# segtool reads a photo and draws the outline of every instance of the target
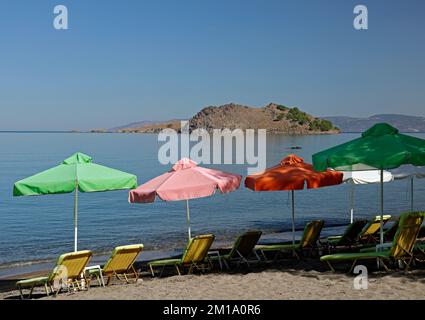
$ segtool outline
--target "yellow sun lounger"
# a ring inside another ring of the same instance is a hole
[[[61,255],[57,261],[56,265],[48,276],[21,280],[16,283],[16,285],[20,292],[21,298],[24,298],[23,289],[29,289],[28,299],[31,297],[34,288],[40,286],[44,286],[47,295],[49,295],[49,291],[56,294],[64,287],[68,289],[77,287],[79,289],[83,289],[87,285],[88,289],[88,282],[84,275],[84,270],[92,255],[91,251],[87,250],[69,253]]]
[[[194,268],[204,270],[204,266],[208,263],[207,259],[207,255],[210,248],[214,240],[215,236],[211,234],[207,235],[200,235],[190,239],[187,245],[184,253],[180,259],[169,259],[153,261],[149,262],[148,265],[150,268],[153,277],[155,276],[154,267],[162,267],[161,276],[166,266],[173,266],[176,270],[179,275],[181,275],[181,268],[189,267],[188,274],[191,274]]]
[[[373,219],[367,224],[359,235],[359,241],[364,244],[367,244],[374,243],[378,242],[378,234],[380,229],[380,225],[381,217],[377,216]],[[383,225],[384,225],[391,219],[391,215],[384,215],[383,218]]]
[[[420,212],[414,212],[410,213],[401,214],[397,231],[390,248],[382,251],[373,250],[365,250],[358,253],[341,253],[322,256],[320,260],[327,263],[331,270],[335,273],[335,270],[331,263],[343,261],[353,261],[349,272],[350,274],[357,262],[357,261],[364,260],[378,259],[387,271],[389,270],[384,261],[394,262],[397,261],[402,261],[405,265],[405,269],[407,270],[414,258],[413,251],[416,240],[424,218],[424,213]]]
[[[124,282],[129,283],[129,276],[133,277],[136,283],[139,277],[139,273],[134,269],[134,264],[139,254],[143,251],[144,245],[142,244],[138,244],[134,245],[129,245],[116,247],[112,252],[111,256],[101,270],[97,269],[89,269],[88,272],[91,277],[95,276],[100,285],[105,286],[104,277],[108,278],[107,279],[106,285],[110,284],[112,279],[114,276],[119,280]]]

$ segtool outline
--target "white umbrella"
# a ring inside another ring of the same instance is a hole
[[[414,190],[413,186],[414,182],[414,178],[425,178],[425,166],[418,166],[408,165],[403,165],[395,169],[391,170],[391,174],[392,174],[395,180],[410,179],[411,185],[411,211],[413,211],[414,203]]]
[[[380,170],[367,170],[363,171],[343,171],[343,182],[348,183],[352,185],[350,195],[350,222],[353,223],[354,217],[354,199],[355,185],[362,184],[368,184],[381,183],[381,174]],[[388,171],[383,171],[383,182],[389,182],[394,180],[393,175]]]

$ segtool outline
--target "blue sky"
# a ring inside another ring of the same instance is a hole
[[[0,130],[61,130],[107,128],[135,121],[190,117],[204,106],[234,102],[255,106],[276,102],[300,108],[315,115],[336,115],[367,116],[378,113],[401,113],[425,116],[425,18],[425,1],[371,0],[354,1],[326,0],[285,1],[281,0],[147,1],[83,1],[73,0],[39,1],[7,0],[0,2]],[[353,7],[358,4],[366,4],[369,10],[369,31],[356,31],[353,27]],[[53,28],[53,7],[58,4],[65,4],[69,11],[69,30],[58,31]]]

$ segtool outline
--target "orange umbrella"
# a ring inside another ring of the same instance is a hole
[[[343,179],[343,174],[339,172],[329,170],[322,172],[316,172],[311,164],[304,163],[303,159],[293,154],[291,154],[282,160],[279,164],[260,173],[252,175],[246,177],[244,186],[254,191],[275,191],[290,190],[292,197],[292,221],[293,243],[295,243],[295,207],[294,190],[302,190],[306,184],[308,189],[317,188],[341,184]]]

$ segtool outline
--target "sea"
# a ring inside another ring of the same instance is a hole
[[[47,132],[0,132],[0,277],[32,271],[51,265],[60,254],[73,251],[73,194],[24,197],[12,197],[13,184],[19,180],[57,165],[75,152],[82,152],[92,156],[94,162],[137,175],[140,184],[169,170],[171,165],[161,165],[158,159],[158,149],[164,143],[158,141],[158,136],[153,134],[84,133]],[[109,254],[115,246],[142,242],[145,247],[144,258],[169,256],[181,252],[187,241],[186,209],[185,202],[165,202],[160,200],[147,204],[129,204],[127,190],[98,193],[79,193],[79,249],[91,249],[100,261]],[[239,190],[228,194],[215,193],[212,197],[190,200],[192,235],[211,233],[216,235],[216,246],[231,245],[237,235],[247,230],[263,230],[262,242],[286,241],[291,239],[291,202],[289,192],[254,192],[243,187],[243,181]],[[342,184],[337,186],[295,192],[295,212],[297,236],[299,236],[306,222],[316,219],[325,219],[324,235],[339,233],[350,220],[349,203],[350,185]],[[273,134],[267,136],[267,166],[275,165],[288,154],[295,153],[310,163],[312,154],[358,137],[360,133],[344,133],[335,135],[323,135],[293,136]],[[395,215],[410,210],[410,181],[402,180],[384,184],[385,213]],[[379,184],[355,186],[355,218],[371,218],[380,212]],[[414,210],[425,210],[425,179],[414,181]],[[246,176],[248,164],[205,165],[205,166],[239,174]],[[411,134],[425,139],[425,133]]]

